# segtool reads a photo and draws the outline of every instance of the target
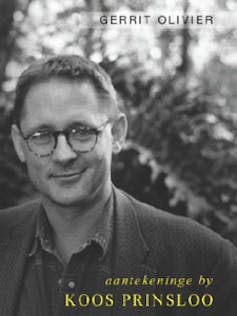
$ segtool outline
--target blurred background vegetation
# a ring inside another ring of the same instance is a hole
[[[176,214],[191,217],[227,237],[237,244],[237,176],[236,172],[237,160],[236,104],[237,98],[237,30],[228,28],[180,28],[164,29],[153,25],[140,29],[136,27],[121,28],[110,26],[103,28],[79,28],[79,13],[84,12],[132,12],[160,12],[161,8],[169,11],[182,13],[197,12],[202,6],[209,14],[221,10],[227,13],[237,9],[237,0],[211,0],[202,4],[189,0],[151,0],[147,1],[135,0],[99,0],[95,1],[89,0],[0,0],[0,173],[0,208],[17,204],[35,194],[28,181],[23,167],[19,163],[13,150],[9,134],[15,85],[17,78],[23,69],[35,58],[56,53],[74,53],[83,55],[101,64],[111,76],[118,93],[121,103],[128,115],[130,127],[127,144],[119,156],[115,157],[113,165],[113,182],[139,199]]]

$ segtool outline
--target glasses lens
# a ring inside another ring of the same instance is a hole
[[[78,152],[87,152],[93,149],[96,144],[97,136],[94,131],[80,128],[81,129],[74,129],[70,132],[69,137],[69,141],[73,149]]]
[[[29,148],[36,154],[41,156],[48,155],[52,152],[54,148],[55,142],[54,136],[50,132],[46,131],[44,132],[37,132],[30,136],[27,141],[28,143]]]

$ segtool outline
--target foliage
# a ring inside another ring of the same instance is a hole
[[[236,193],[237,180],[235,172],[236,160],[236,136],[235,123],[236,119],[230,106],[228,111],[223,104],[223,97],[218,87],[213,88],[205,74],[201,74],[197,85],[191,88],[187,86],[186,79],[180,76],[170,78],[160,83],[158,77],[148,81],[143,80],[143,75],[138,76],[134,74],[132,94],[122,88],[123,99],[129,104],[131,130],[130,138],[151,151],[157,162],[162,166],[168,177],[172,178],[172,186],[176,187],[176,191],[181,189],[181,193],[188,207],[187,214],[223,233],[236,215]],[[228,73],[229,81],[231,72],[235,80],[235,75],[231,68],[220,71],[224,66],[215,58],[210,64],[210,68],[214,68],[212,73],[215,77],[214,70],[219,73],[219,80],[224,79]],[[125,68],[117,70],[121,78],[131,77],[132,69]],[[118,91],[124,83],[117,80],[115,75]],[[234,97],[226,93],[225,100],[232,97],[232,102]],[[137,111],[132,111],[133,106]],[[169,197],[170,203],[173,198]],[[161,85],[161,89],[156,88]]]

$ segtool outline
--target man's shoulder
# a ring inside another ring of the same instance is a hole
[[[171,214],[153,207],[145,203],[140,202],[124,192],[120,192],[125,200],[127,200],[127,205],[130,204],[130,208],[134,213],[137,220],[140,232],[144,240],[150,251],[149,259],[155,267],[158,260],[160,266],[165,267],[171,271],[176,270],[183,271],[185,266],[192,270],[206,269],[212,271],[216,266],[224,268],[227,264],[232,267],[237,263],[237,251],[233,244],[208,228],[188,218]]]
[[[168,231],[175,230],[175,233],[184,233],[189,231],[189,226],[192,233],[196,231],[201,232],[205,231],[207,232],[211,232],[211,230],[199,224],[194,220],[187,217],[175,215],[168,212],[164,210],[159,209],[149,204],[140,201],[133,197],[127,193],[121,190],[119,190],[122,195],[131,203],[133,209],[138,219],[140,224],[143,225],[152,227],[156,228],[156,232],[158,226],[160,229]]]
[[[158,227],[161,231],[169,233],[174,233],[177,237],[177,234],[182,234],[182,236],[188,235],[190,234],[195,235],[195,233],[200,234],[205,234],[213,233],[211,230],[192,219],[187,217],[176,215],[152,206],[146,203],[141,202],[134,198],[130,196],[130,200],[134,207],[135,212],[139,220],[139,223],[144,226],[152,228],[153,226],[156,232]]]
[[[33,200],[21,204],[16,206],[11,207],[0,210],[0,227],[5,228],[9,227],[7,226],[12,226],[20,222],[24,222],[26,220],[32,220],[35,216],[40,206],[40,201],[38,200]]]
[[[143,236],[150,242],[152,240],[155,246],[159,243],[160,246],[165,245],[169,247],[174,247],[177,249],[188,249],[192,250],[195,246],[195,250],[202,249],[207,252],[212,248],[219,251],[225,241],[221,236],[210,229],[189,218],[181,216],[174,215],[165,211],[156,208],[148,204],[139,201],[125,192],[121,191],[120,192],[129,202],[132,206],[133,211],[138,220],[139,226]]]

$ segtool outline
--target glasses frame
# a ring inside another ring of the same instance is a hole
[[[109,119],[102,124],[102,125],[97,128],[88,128],[88,132],[89,131],[93,132],[96,137],[94,145],[88,150],[85,151],[75,150],[70,142],[69,137],[71,130],[67,128],[68,129],[60,130],[56,130],[51,132],[53,137],[54,137],[54,145],[51,151],[47,154],[42,154],[42,155],[37,153],[33,150],[32,149],[29,144],[29,140],[35,133],[35,132],[29,135],[25,136],[24,135],[20,128],[20,130],[21,136],[26,143],[29,150],[37,156],[40,157],[46,157],[52,155],[52,154],[56,148],[58,143],[58,136],[60,135],[64,135],[66,139],[67,143],[70,147],[75,153],[87,153],[93,151],[96,145],[97,145],[98,139],[99,134],[101,134],[107,125],[113,121],[114,120]]]

